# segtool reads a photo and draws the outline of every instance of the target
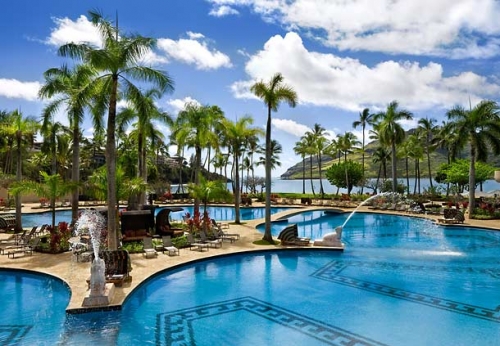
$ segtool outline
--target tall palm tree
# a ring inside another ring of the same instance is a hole
[[[457,106],[447,112],[447,116],[451,123],[451,129],[461,137],[466,138],[467,142],[470,146],[469,188],[469,217],[471,217],[475,206],[475,166],[476,160],[482,161],[486,161],[489,149],[496,155],[500,155],[500,121],[499,106],[495,101],[483,100],[473,108],[466,110],[463,107]]]
[[[281,154],[283,150],[283,149],[280,143],[275,140],[271,141],[272,154],[270,162],[271,170],[273,170],[277,167],[281,167],[281,163],[279,158],[279,154]],[[265,155],[259,157],[257,162],[256,163],[257,166],[266,166],[265,148],[261,148],[263,149],[259,152]]]
[[[437,126],[435,124],[437,120],[430,118],[421,118],[418,122],[419,126],[417,130],[423,136],[424,142],[424,149],[427,159],[428,170],[430,187],[433,189],[433,182],[431,169],[431,165],[430,154],[435,148],[432,141],[435,134],[437,130]]]
[[[253,122],[253,118],[249,116],[244,116],[233,122],[228,119],[223,119],[222,123],[224,128],[223,137],[223,141],[227,146],[233,157],[233,161],[235,168],[234,173],[234,177],[236,189],[234,190],[235,216],[235,223],[240,223],[240,188],[239,163],[247,142],[247,138],[263,135],[263,132],[260,128],[252,127]]]
[[[78,184],[80,180],[80,142],[81,134],[80,127],[83,122],[86,110],[90,108],[90,102],[94,94],[91,83],[92,79],[96,77],[97,71],[88,65],[83,64],[70,68],[65,65],[59,68],[51,68],[44,73],[45,83],[39,91],[39,97],[43,99],[49,99],[49,102],[44,109],[42,115],[43,122],[42,131],[51,123],[54,116],[63,104],[69,119],[70,127],[72,134],[72,180],[74,184]],[[72,193],[72,222],[76,221],[78,217],[79,192],[76,188]],[[102,117],[94,114],[92,121],[95,129],[99,131],[102,127]],[[51,174],[55,174],[54,166]]]
[[[149,89],[141,95],[140,99],[131,100],[130,105],[122,110],[118,115],[118,120],[121,127],[127,126],[135,119],[134,128],[130,135],[136,138],[138,158],[138,165],[137,176],[147,183],[148,172],[147,167],[147,140],[155,138],[162,135],[156,131],[155,122],[171,125],[173,124],[173,120],[172,116],[158,108],[155,103],[163,94],[157,89]],[[138,201],[141,204],[146,204],[146,199],[145,192],[141,192]]]
[[[35,119],[31,117],[24,117],[20,111],[16,110],[10,114],[9,118],[10,122],[4,126],[3,125],[2,131],[4,135],[11,138],[16,150],[16,182],[20,183],[22,179],[22,163],[23,161],[22,156],[23,150],[27,144],[32,145],[35,135],[38,130],[39,126]],[[15,193],[15,206],[16,222],[15,231],[18,232],[22,231],[22,210],[20,193]]]
[[[324,195],[324,190],[322,182],[322,160],[321,156],[328,145],[327,140],[324,136],[325,132],[325,128],[319,124],[315,123],[311,131],[306,132],[306,135],[311,135],[313,144],[314,152],[317,158],[318,162],[319,177],[320,187],[320,193],[323,199]]]
[[[351,132],[344,132],[346,133],[342,136],[338,136],[337,141],[337,146],[340,152],[344,153],[344,162],[347,163],[347,156],[348,154],[353,152],[353,151],[359,143],[356,136]],[[345,168],[346,186],[349,186],[349,181],[348,168],[347,164],[344,164]]]
[[[273,243],[271,231],[271,202],[270,198],[271,192],[271,159],[272,155],[271,148],[271,111],[277,111],[281,102],[286,102],[292,107],[296,106],[298,98],[296,93],[292,87],[283,83],[284,78],[281,73],[277,73],[266,83],[260,81],[252,85],[250,90],[259,98],[263,100],[268,109],[268,113],[266,127],[266,141],[265,146],[266,150],[265,155],[266,159],[265,172],[265,180],[266,197],[265,210],[265,231],[263,240]]]
[[[372,125],[373,123],[373,119],[374,115],[370,113],[368,108],[364,108],[362,112],[359,113],[359,120],[353,122],[352,126],[355,130],[358,126],[361,126],[362,130],[362,169],[363,179],[365,175],[365,134],[366,126],[368,125]],[[361,188],[361,194],[363,194],[363,185]]]
[[[82,60],[98,71],[99,75],[95,78],[93,83],[100,91],[94,107],[97,114],[102,114],[108,109],[106,147],[106,166],[108,179],[107,190],[107,204],[110,209],[108,213],[108,247],[112,250],[117,249],[118,242],[117,235],[117,213],[110,211],[117,207],[116,158],[116,141],[115,137],[117,105],[119,95],[124,95],[128,100],[140,99],[140,89],[131,81],[150,82],[162,93],[173,90],[173,80],[164,72],[148,67],[139,65],[138,61],[154,48],[156,41],[152,38],[143,37],[139,35],[128,36],[122,33],[98,12],[90,11],[89,15],[92,23],[99,31],[104,46],[98,48],[86,43],[69,43],[60,47],[58,53],[62,56]]]
[[[403,128],[398,122],[402,120],[412,120],[412,114],[406,110],[398,108],[399,106],[397,101],[392,101],[387,107],[386,111],[379,113],[374,116],[374,121],[379,122],[378,130],[381,143],[390,147],[391,148],[392,162],[392,191],[397,192],[397,163],[396,146],[402,143],[405,138],[405,132]]]
[[[296,154],[300,155],[302,159],[302,169],[303,183],[302,185],[303,189],[302,193],[305,194],[305,158],[308,152],[307,148],[307,144],[303,136],[300,141],[296,142],[294,148],[293,147],[295,154]]]
[[[304,141],[306,152],[309,156],[310,180],[311,190],[314,197],[315,193],[313,181],[313,157],[316,153],[315,145],[314,141],[315,141],[314,135],[310,132],[308,130],[305,135],[300,138]]]
[[[194,149],[194,183],[198,185],[200,177],[202,150],[212,143],[217,135],[211,131],[213,123],[220,122],[224,117],[222,110],[216,106],[201,106],[195,103],[188,103],[185,107],[179,114],[173,126],[172,136],[179,145],[185,145]],[[195,197],[194,209],[195,213],[199,212],[200,200]]]
[[[372,157],[373,163],[379,163],[379,168],[376,183],[376,185],[374,186],[378,187],[381,176],[383,176],[383,180],[387,179],[387,161],[388,161],[390,156],[391,156],[390,152],[384,147],[383,146],[379,146],[374,152]]]

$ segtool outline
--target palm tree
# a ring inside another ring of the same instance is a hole
[[[424,149],[427,159],[429,179],[431,189],[433,189],[433,182],[431,168],[430,153],[436,148],[432,144],[432,140],[437,130],[437,126],[435,125],[436,119],[422,118],[418,122],[419,126],[417,131],[421,133],[424,138]]]
[[[271,190],[271,160],[272,154],[271,149],[271,112],[274,111],[276,112],[281,102],[287,102],[291,107],[295,107],[297,102],[297,95],[293,88],[283,83],[284,78],[280,73],[276,73],[269,81],[267,84],[261,81],[252,85],[250,90],[259,98],[263,100],[268,110],[266,129],[265,158],[266,156],[265,175],[266,180],[265,187],[266,191],[265,216],[265,231],[263,240],[273,243],[271,231],[271,202],[270,198]]]
[[[306,136],[310,135],[312,138],[312,144],[314,153],[317,157],[318,163],[319,176],[320,188],[320,193],[323,199],[324,195],[324,191],[322,181],[322,163],[321,156],[323,152],[327,146],[327,141],[324,136],[325,130],[319,123],[315,123],[312,131],[306,132]]]
[[[466,139],[470,147],[469,187],[469,217],[471,217],[475,206],[475,166],[476,160],[482,161],[486,161],[489,149],[496,155],[500,155],[500,123],[499,106],[495,101],[483,100],[474,107],[467,111],[463,107],[457,106],[447,112],[447,116],[451,123],[451,129],[461,137]]]
[[[372,125],[373,123],[373,119],[374,115],[370,113],[368,108],[364,108],[362,112],[359,113],[359,120],[353,122],[352,126],[355,130],[358,126],[361,126],[362,130],[362,165],[363,179],[365,175],[365,130],[367,125]],[[361,194],[363,194],[363,185],[361,188]]]
[[[24,118],[21,112],[16,110],[9,115],[9,123],[2,127],[2,131],[5,136],[12,138],[12,142],[16,149],[16,181],[20,183],[22,179],[22,156],[23,148],[26,143],[32,143],[39,126],[35,119],[31,117]],[[22,210],[20,194],[15,192],[15,198],[16,222],[15,231],[18,232],[22,231]]]
[[[47,129],[57,111],[64,105],[69,119],[72,135],[72,180],[74,184],[78,184],[80,179],[80,140],[81,136],[80,127],[83,121],[86,109],[90,109],[90,103],[93,93],[90,82],[96,77],[97,71],[88,65],[83,64],[70,68],[64,65],[60,68],[53,68],[48,70],[44,73],[45,83],[39,91],[39,97],[43,99],[50,99],[43,111],[42,115],[43,123],[42,130]],[[75,189],[72,194],[72,222],[76,221],[78,217],[79,190]],[[98,130],[102,128],[102,116],[92,116],[94,128]],[[51,174],[55,174],[54,166]]]
[[[224,117],[222,110],[216,106],[201,106],[195,103],[188,103],[185,107],[179,114],[173,126],[172,136],[179,145],[186,146],[193,148],[195,152],[194,159],[194,183],[198,185],[200,177],[202,149],[211,144],[217,135],[211,131],[213,123],[221,122]],[[200,199],[195,198],[194,211],[199,212]]]
[[[29,181],[24,181],[16,183],[13,190],[15,193],[34,192],[39,197],[43,197],[49,199],[51,202],[51,210],[52,222],[51,220],[52,230],[55,226],[56,205],[53,202],[60,198],[64,197],[69,193],[78,188],[78,185],[73,182],[67,182],[58,174],[49,175],[49,174],[40,170],[41,182]]]
[[[405,131],[401,125],[398,122],[402,120],[412,120],[412,114],[408,111],[403,109],[403,110],[398,109],[398,102],[393,100],[387,107],[386,111],[379,113],[374,116],[374,121],[379,122],[378,129],[381,143],[390,147],[391,148],[392,164],[392,191],[397,192],[397,163],[396,146],[402,143],[405,138]]]
[[[271,143],[272,154],[270,162],[271,170],[274,170],[277,166],[280,167],[281,163],[279,158],[279,154],[281,154],[283,150],[282,146],[276,140],[272,140]],[[257,162],[256,163],[257,166],[266,166],[266,163],[265,148],[261,148],[263,149],[259,152],[265,155],[259,157]]]
[[[307,148],[307,144],[305,141],[304,137],[302,137],[301,140],[295,143],[295,147],[293,148],[295,153],[301,156],[302,160],[303,185],[303,189],[302,193],[305,194],[305,158],[308,152]]]
[[[375,186],[378,187],[381,176],[383,176],[383,180],[387,179],[387,162],[391,154],[390,153],[385,147],[379,146],[374,152],[372,157],[373,163],[380,163],[377,177],[376,184]]]
[[[263,134],[262,130],[255,127],[250,127],[253,123],[253,118],[249,116],[243,116],[234,122],[225,118],[222,122],[224,129],[222,142],[226,144],[233,157],[235,169],[234,174],[236,190],[234,190],[235,216],[235,223],[240,224],[240,191],[239,161],[242,156],[247,142],[247,138],[251,138]]]
[[[337,141],[337,148],[338,148],[340,152],[344,154],[344,162],[347,163],[347,155],[353,151],[353,150],[359,143],[356,136],[351,132],[344,132],[346,133],[342,136],[338,136]],[[349,186],[349,177],[347,168],[348,168],[347,164],[344,164],[345,168],[346,186]]]
[[[173,124],[173,118],[167,113],[162,111],[156,106],[155,101],[161,97],[162,93],[156,89],[150,89],[141,95],[140,99],[131,100],[130,106],[120,111],[118,115],[118,119],[121,127],[125,127],[136,118],[134,129],[130,134],[136,141],[137,145],[138,161],[138,165],[137,176],[141,178],[147,183],[148,172],[147,167],[147,138],[158,138],[163,139],[163,135],[156,131],[155,122],[171,125]],[[138,201],[141,204],[146,204],[146,199],[145,192],[141,192]]]
[[[86,43],[69,43],[60,47],[58,52],[62,56],[82,60],[98,71],[99,75],[94,79],[93,84],[99,91],[95,106],[96,114],[103,114],[108,109],[106,147],[106,165],[108,180],[107,202],[108,208],[116,208],[117,204],[116,161],[116,142],[115,138],[117,105],[119,95],[123,95],[130,100],[140,99],[140,89],[131,81],[151,82],[161,93],[173,90],[173,81],[165,72],[139,65],[138,61],[154,48],[156,41],[151,38],[143,37],[139,35],[129,36],[119,32],[118,28],[113,26],[111,22],[104,18],[100,13],[91,11],[89,15],[92,23],[100,31],[103,48],[98,48]],[[112,250],[117,249],[118,242],[117,235],[117,213],[108,211],[108,247]]]
[[[305,144],[306,154],[310,155],[309,156],[310,175],[310,179],[311,189],[313,196],[315,196],[315,193],[313,181],[313,155],[315,155],[316,151],[314,144],[314,137],[312,133],[307,131],[305,135],[301,137],[301,140],[303,140]]]

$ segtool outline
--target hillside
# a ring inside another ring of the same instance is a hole
[[[372,163],[372,155],[378,146],[378,142],[374,141],[366,145],[365,164],[366,175],[370,178],[377,178],[379,167],[379,163]],[[431,154],[431,166],[432,174],[435,174],[440,165],[447,162],[446,150],[437,150]],[[286,172],[281,175],[281,179],[302,179],[303,171],[303,163],[301,161],[293,166],[288,168]],[[338,162],[338,158],[333,159],[329,156],[322,156],[322,168],[323,172],[334,163]],[[398,173],[398,177],[402,178],[406,176],[405,167],[405,160],[401,159],[397,163]],[[424,158],[420,163],[421,177],[428,177],[427,159],[424,154]],[[312,174],[313,178],[319,178],[318,160],[315,156],[312,161],[312,166],[313,170]],[[492,155],[490,155],[488,162],[496,167],[500,167],[500,157]],[[357,162],[362,163],[362,157],[361,153],[348,154],[348,160],[352,160]],[[310,178],[310,162],[309,157],[305,157],[305,174],[306,178]],[[410,177],[414,177],[414,162],[410,159],[409,166]],[[387,162],[387,176],[391,176],[391,162]],[[461,158],[469,158],[468,154],[469,148],[466,148]]]

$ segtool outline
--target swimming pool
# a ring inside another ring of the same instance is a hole
[[[60,280],[48,275],[26,271],[4,269],[0,269],[0,292],[2,299],[0,315],[0,345],[54,345],[56,341],[60,339],[60,333],[64,328],[66,317],[65,310],[70,300],[70,291],[68,286]]]
[[[344,228],[343,239],[348,245],[343,253],[317,249],[261,252],[206,259],[157,274],[137,288],[126,301],[121,312],[107,312],[68,316],[65,326],[60,333],[65,345],[79,345],[90,342],[105,345],[157,344],[162,345],[388,345],[497,345],[500,335],[500,277],[499,273],[500,233],[464,227],[442,227],[424,219],[357,212]],[[305,212],[273,226],[275,233],[289,222],[298,223],[300,232],[315,237],[343,223],[347,214],[328,215],[322,212]]]
[[[51,212],[43,212],[39,213],[26,213],[22,215],[22,219],[23,227],[32,227],[36,225],[51,224],[52,220]],[[207,209],[210,217],[219,221],[231,221],[235,219],[235,208],[227,206],[208,206]],[[265,217],[265,207],[240,207],[240,216],[242,220],[251,220]],[[181,206],[184,210],[170,213],[172,220],[182,220],[183,216],[188,212],[193,216],[193,206]],[[58,210],[56,213],[56,224],[62,221],[67,222],[71,222],[71,210]],[[271,212],[272,214],[291,209],[290,207],[271,207]],[[157,208],[155,212],[158,213],[163,207]],[[203,211],[203,207],[199,210]]]

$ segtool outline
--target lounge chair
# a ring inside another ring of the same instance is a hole
[[[288,226],[282,230],[278,236],[278,239],[281,240],[281,245],[285,245],[306,246],[310,244],[310,238],[300,237],[298,237],[298,229],[297,224],[293,224],[293,225]]]
[[[175,255],[180,255],[179,249],[173,245],[172,240],[170,236],[163,236],[162,239],[162,243],[161,245],[156,247],[156,250],[162,251],[163,253],[168,252],[168,256]]]
[[[457,209],[452,208],[450,209],[444,209],[443,211],[444,217],[442,218],[437,219],[438,222],[448,224],[453,224],[464,223],[465,219],[464,215],[461,211]]]
[[[200,241],[195,241],[192,234],[190,233],[189,232],[186,236],[188,244],[187,244],[189,247],[191,251],[194,246],[198,251],[202,252],[205,248],[208,252],[209,249],[209,245],[207,243],[203,243]]]
[[[10,231],[15,229],[16,223],[15,215],[11,214],[4,214],[0,216],[0,230],[5,231]]]
[[[212,231],[213,231],[216,238],[221,238],[224,240],[229,240],[232,242],[240,239],[240,234],[234,233],[228,233],[224,231],[223,230],[222,224],[218,223],[213,219],[211,219],[212,225]]]
[[[7,253],[8,257],[14,259],[17,254],[30,255],[30,257],[37,246],[38,246],[40,242],[40,238],[35,238],[32,243],[28,243],[24,245],[21,245],[14,248],[9,249]]]
[[[205,243],[209,245],[209,246],[213,246],[214,248],[221,247],[223,242],[222,239],[218,238],[211,240],[213,239],[209,239],[204,231],[200,231],[200,235],[201,243]]]
[[[153,238],[148,237],[144,237],[143,240],[143,255],[147,258],[154,258],[156,255],[157,257],[157,252],[153,246],[152,239]]]
[[[105,277],[107,283],[113,283],[118,286],[121,286],[123,283],[131,280],[130,272],[131,268],[130,258],[128,252],[125,250],[104,250],[99,252],[99,257],[103,259],[105,263]],[[90,286],[90,278],[88,278],[87,282]],[[91,259],[94,260],[94,256],[92,253]]]

